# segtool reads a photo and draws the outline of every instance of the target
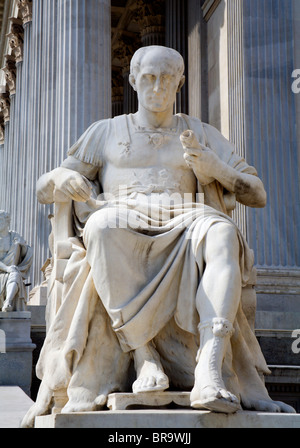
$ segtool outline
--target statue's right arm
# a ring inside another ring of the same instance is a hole
[[[97,172],[97,168],[92,165],[82,162],[70,155],[62,164],[61,166],[41,176],[37,183],[37,197],[39,202],[43,204],[49,204],[55,202],[64,202],[70,199],[79,202],[85,202],[90,198],[92,189],[88,179],[92,180],[95,179]]]

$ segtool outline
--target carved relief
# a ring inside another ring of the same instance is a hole
[[[0,145],[2,145],[4,144],[5,136],[5,128],[4,117],[3,112],[0,112]]]
[[[12,95],[16,93],[16,70],[15,57],[11,55],[6,55],[5,57],[6,63],[4,67],[2,69],[4,72],[5,76],[6,84],[8,88],[10,95]]]
[[[7,34],[7,36],[9,40],[9,44],[12,50],[12,57],[13,55],[15,59],[15,63],[22,62],[23,58],[23,52],[24,34],[24,30],[22,24],[22,20],[15,18],[10,18],[11,24],[11,30],[9,34]]]
[[[3,92],[1,93],[0,94],[0,110],[3,116],[4,122],[4,123],[9,122],[10,118],[10,102],[9,93],[7,92]]]
[[[32,0],[18,0],[18,6],[20,14],[21,14],[23,25],[32,21]]]
[[[164,38],[165,30],[165,1],[161,0],[149,1],[151,0],[137,0],[135,5],[134,12],[133,21],[137,23],[141,29],[140,34],[143,42],[149,35],[156,35],[158,39],[159,37]]]

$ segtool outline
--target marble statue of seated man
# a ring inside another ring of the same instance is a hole
[[[32,250],[20,235],[10,230],[10,215],[4,211],[0,211],[0,309],[2,312],[21,311],[25,310],[26,296],[24,281],[28,275],[32,262]]]
[[[292,412],[289,406],[271,400],[261,377],[269,372],[259,346],[243,310],[242,291],[248,282],[253,265],[253,254],[240,231],[230,217],[236,201],[251,207],[265,207],[266,193],[255,169],[236,154],[233,146],[213,127],[187,115],[173,113],[176,94],[184,83],[184,63],[180,53],[165,47],[151,46],[139,49],[132,57],[130,83],[138,95],[138,113],[95,122],[70,150],[61,166],[42,176],[38,182],[38,199],[42,204],[74,200],[76,238],[71,239],[73,252],[65,271],[62,304],[52,322],[36,370],[42,382],[37,402],[24,420],[24,425],[30,425],[34,416],[47,412],[53,391],[66,388],[69,400],[62,412],[97,410],[105,405],[108,393],[130,387],[134,393],[161,391],[175,386],[190,391],[191,408],[231,413],[242,408],[281,412]],[[132,358],[136,375],[131,382],[128,372]]]

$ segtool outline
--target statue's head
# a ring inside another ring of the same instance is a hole
[[[185,81],[184,72],[184,61],[181,55],[174,49],[161,46],[149,46],[138,49],[132,57],[131,64],[129,81],[132,87],[137,91],[139,102],[147,109],[153,112],[161,112],[173,106],[176,98],[176,93],[179,92]]]
[[[3,210],[0,210],[0,229],[5,228],[5,227],[9,228],[10,224],[10,214],[7,212]]]

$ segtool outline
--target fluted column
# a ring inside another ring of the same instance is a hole
[[[185,75],[186,77],[186,82],[181,91],[177,96],[176,103],[176,112],[188,113],[188,49],[187,16],[187,7],[188,3],[186,1],[176,0],[166,0],[166,8],[165,13],[166,21],[165,28],[166,26],[165,45],[168,47],[174,48],[176,50],[182,55],[186,63]]]
[[[14,149],[15,133],[15,106],[16,84],[16,67],[14,55],[5,55],[5,66],[1,69],[5,72],[6,87],[6,92],[1,95],[1,108],[5,116],[5,120],[7,124],[5,133],[7,141],[5,147],[5,165],[4,192],[4,201],[2,207],[12,215],[12,226],[15,225],[13,212],[15,200],[16,184],[15,166],[16,161]]]
[[[236,151],[240,156],[247,159],[245,140],[245,116],[244,112],[245,108],[244,73],[244,51],[243,28],[243,0],[231,0],[228,4],[228,9],[227,13],[228,21],[227,27],[228,33],[228,87],[229,119],[229,140],[235,145]],[[245,206],[237,203],[236,209],[232,215],[244,235],[247,237],[246,212]]]
[[[198,0],[188,0],[188,71],[189,75],[188,79],[189,109],[189,114],[199,118],[204,122],[208,122],[208,97],[207,74],[207,35],[206,22],[204,22],[201,4]]]
[[[48,256],[48,238],[50,230],[48,215],[51,211],[51,207],[46,207],[37,203],[36,194],[36,183],[40,175],[60,165],[70,147],[93,122],[111,116],[111,56],[110,33],[110,0],[42,0],[34,0],[33,11],[31,58],[32,62],[30,75],[31,129],[28,129],[28,137],[31,142],[29,149],[33,167],[29,182],[29,195],[32,205],[26,219],[32,224],[31,237],[35,249],[34,272],[34,285],[38,284],[41,279],[40,269]]]
[[[4,132],[4,141],[0,142],[2,143],[0,149],[1,159],[0,170],[1,168],[0,187],[0,208],[3,209],[8,210],[7,205],[7,199],[8,195],[7,191],[8,177],[9,179],[7,165],[8,167],[8,160],[9,138],[9,132],[10,126],[9,122],[10,118],[10,100],[8,92],[4,91],[5,87],[2,86],[3,92],[0,93],[0,102],[1,116],[3,120],[2,124]]]
[[[271,0],[267,2],[243,0],[245,48],[244,52],[245,70],[245,92],[246,112],[245,119],[246,127],[245,132],[247,159],[256,166],[264,182],[268,196],[268,203],[264,210],[247,210],[250,243],[256,252],[258,266],[267,269],[286,269],[290,272],[300,267],[299,236],[300,211],[299,206],[299,183],[297,146],[295,96],[291,88],[291,74],[294,68],[293,14],[292,9],[292,1]]]

